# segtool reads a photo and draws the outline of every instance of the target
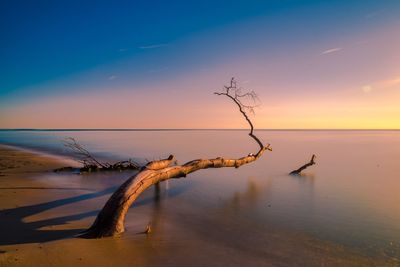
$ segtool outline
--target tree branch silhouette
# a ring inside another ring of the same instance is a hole
[[[115,236],[123,233],[125,229],[124,225],[125,217],[129,208],[143,191],[155,184],[169,179],[185,177],[189,174],[196,171],[209,168],[233,167],[238,168],[241,166],[255,161],[261,157],[265,150],[271,150],[269,143],[265,147],[262,142],[254,133],[254,127],[246,111],[254,112],[254,105],[245,105],[242,100],[245,98],[256,99],[256,95],[253,91],[245,93],[241,93],[241,89],[237,88],[236,81],[232,78],[229,85],[224,87],[225,92],[216,92],[215,95],[226,96],[236,104],[244,118],[248,123],[250,127],[249,136],[256,141],[259,146],[259,150],[254,154],[250,153],[246,156],[235,159],[227,159],[220,157],[208,159],[196,159],[188,162],[182,165],[173,165],[175,161],[172,154],[166,159],[150,162],[145,166],[135,175],[131,177],[125,182],[114,192],[98,215],[91,227],[82,233],[81,237],[90,238],[98,238],[110,236]]]

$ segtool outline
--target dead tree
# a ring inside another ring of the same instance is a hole
[[[311,166],[315,164],[316,164],[315,161],[316,156],[313,154],[310,161],[299,168],[290,172],[290,175],[300,175],[302,171]]]
[[[98,215],[92,226],[84,232],[81,236],[87,238],[98,238],[118,235],[124,232],[124,223],[125,217],[129,208],[141,193],[151,186],[168,179],[185,177],[189,174],[198,170],[210,168],[233,167],[238,168],[243,165],[254,161],[261,157],[265,150],[271,150],[270,145],[264,146],[257,136],[253,134],[254,127],[246,112],[247,111],[253,111],[254,106],[244,104],[245,98],[255,99],[257,95],[253,92],[242,94],[240,89],[236,86],[236,81],[232,78],[229,86],[225,86],[225,91],[215,93],[216,95],[225,96],[232,100],[237,106],[240,112],[248,123],[250,127],[249,136],[257,142],[259,149],[255,154],[250,153],[246,156],[236,159],[227,159],[220,157],[209,159],[196,159],[188,162],[182,165],[174,165],[174,156],[172,155],[165,159],[150,162],[139,171],[136,175],[131,177],[114,192]]]
[[[119,161],[115,163],[102,162],[94,157],[93,155],[72,137],[67,137],[63,142],[64,146],[68,148],[73,152],[76,157],[75,160],[83,165],[83,167],[78,169],[81,172],[87,172],[109,170],[136,170],[140,168],[139,164],[130,159],[125,161]],[[71,167],[64,167],[59,169],[53,170],[57,172],[62,171],[69,171],[75,169]]]

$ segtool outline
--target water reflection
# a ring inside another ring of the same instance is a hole
[[[249,209],[254,208],[257,206],[261,194],[266,194],[268,190],[268,186],[260,186],[256,179],[249,178],[246,189],[242,192],[238,191],[234,192],[232,197],[226,201],[223,210],[225,211],[222,213],[236,212],[236,213],[243,209]],[[272,183],[269,180],[268,183]]]
[[[390,243],[398,244],[400,237],[400,193],[398,195],[400,166],[398,162],[400,155],[400,132],[392,131],[347,132],[311,131],[299,132],[291,131],[258,131],[259,138],[273,145],[274,151],[265,155],[256,162],[235,170],[208,170],[191,175],[188,179],[171,182],[168,191],[164,182],[156,195],[148,194],[140,198],[129,214],[137,222],[145,213],[156,229],[171,229],[159,216],[178,217],[186,229],[192,227],[194,232],[210,236],[203,228],[207,225],[213,226],[211,240],[223,238],[223,234],[231,235],[251,243],[249,239],[231,232],[227,227],[241,231],[251,227],[261,232],[272,226],[307,234],[319,239],[358,249],[362,255],[372,255],[372,251],[395,251],[386,254],[391,257],[399,257],[400,249]],[[130,157],[139,159],[163,157],[173,153],[180,162],[198,158],[222,156],[227,157],[239,157],[254,150],[254,145],[243,131],[187,131],[143,132],[38,132],[0,133],[0,141],[42,147],[60,148],[62,137],[72,136],[96,153],[125,159]],[[52,187],[64,187],[68,186],[91,187],[98,189],[119,184],[128,177],[101,177],[94,175],[77,177],[59,176],[49,179]],[[304,158],[304,154],[318,154],[318,162],[301,176],[293,177],[287,175],[292,166],[297,166]],[[147,224],[141,221],[129,227],[136,227]],[[258,224],[269,225],[265,229]],[[98,203],[99,208],[105,203]]]

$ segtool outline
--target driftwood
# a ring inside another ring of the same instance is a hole
[[[261,157],[265,150],[271,150],[270,145],[264,146],[262,142],[253,134],[254,127],[246,112],[247,111],[253,112],[253,106],[242,103],[248,99],[253,100],[257,97],[254,92],[242,94],[236,84],[236,81],[232,78],[229,86],[225,86],[225,91],[215,93],[216,95],[225,96],[232,100],[238,107],[240,112],[248,123],[250,127],[249,136],[255,140],[260,149],[254,154],[251,153],[246,156],[236,159],[227,159],[220,157],[209,159],[196,159],[188,162],[182,165],[174,165],[174,156],[172,155],[165,159],[150,162],[139,171],[136,175],[131,177],[114,192],[98,215],[95,221],[91,227],[82,233],[81,237],[90,238],[98,238],[118,235],[124,232],[124,223],[125,217],[129,208],[143,191],[152,186],[168,179],[185,177],[189,174],[196,171],[209,168],[233,167],[238,168],[243,165],[254,161]]]
[[[300,175],[302,171],[311,166],[315,164],[316,164],[315,161],[316,156],[313,154],[310,161],[299,168],[290,172],[290,175]]]
[[[118,170],[116,171],[129,170],[138,170],[140,167],[140,165],[132,160],[131,159],[123,161],[119,161],[115,163],[102,162],[94,157],[93,155],[72,137],[67,137],[63,142],[64,146],[68,148],[73,152],[76,157],[75,160],[83,165],[83,167],[79,168],[68,167],[64,167],[54,170],[55,172],[72,171],[84,172],[105,171],[113,171]]]

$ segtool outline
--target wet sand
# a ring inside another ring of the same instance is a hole
[[[193,203],[182,201],[179,196],[182,192],[170,192],[168,197],[155,196],[153,190],[148,190],[131,209],[127,219],[127,231],[122,237],[89,240],[73,237],[90,226],[99,210],[116,187],[130,175],[121,173],[80,175],[58,174],[51,172],[56,168],[70,165],[70,162],[49,156],[15,149],[10,147],[0,146],[0,266],[203,266],[398,266],[398,261],[383,261],[365,256],[340,245],[314,238],[304,233],[283,231],[277,227],[271,227],[270,231],[265,231],[265,226],[243,216],[236,216],[234,203],[240,200],[241,206],[252,201],[254,188],[250,182],[247,191],[236,194],[230,204],[223,204],[224,217],[213,209],[194,207]],[[153,230],[150,235],[140,234],[150,220]]]

